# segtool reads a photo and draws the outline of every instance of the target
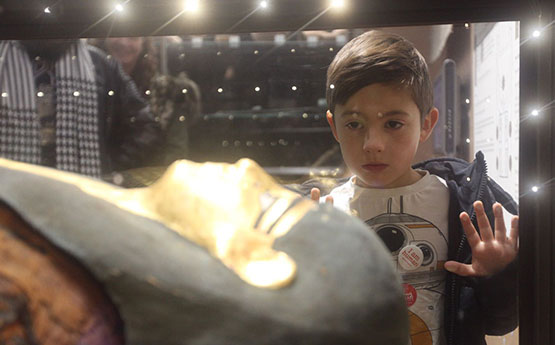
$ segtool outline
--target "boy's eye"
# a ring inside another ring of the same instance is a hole
[[[361,128],[361,124],[358,122],[350,122],[345,125],[345,126],[350,129],[357,129]]]
[[[404,124],[398,121],[388,121],[386,124],[386,125],[388,128],[397,129],[402,127],[403,125]]]

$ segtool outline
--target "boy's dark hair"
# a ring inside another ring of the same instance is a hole
[[[372,30],[365,33],[351,40],[339,51],[330,65],[327,73],[326,96],[329,109],[333,114],[338,104],[345,104],[351,96],[361,89],[369,85],[377,83],[391,84],[408,87],[411,91],[413,99],[421,113],[421,119],[431,111],[433,104],[432,87],[428,70],[425,60],[412,43],[398,35]]]

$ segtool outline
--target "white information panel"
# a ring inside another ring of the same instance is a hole
[[[474,105],[473,135],[474,143],[474,150],[483,152],[488,163],[488,174],[518,201],[519,133],[519,44],[520,37],[518,22],[501,22],[494,24],[475,24],[475,47]]]

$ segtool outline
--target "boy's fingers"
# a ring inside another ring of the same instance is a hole
[[[333,196],[329,195],[325,198],[325,202],[329,204],[333,205]]]
[[[509,238],[512,243],[514,243],[516,249],[518,249],[518,245],[519,227],[519,218],[518,216],[514,216],[511,221],[511,229],[510,233]]]
[[[477,232],[472,223],[469,216],[466,212],[462,212],[460,215],[460,219],[464,230],[467,237],[467,240],[471,248],[473,248],[478,245],[481,241],[480,237]]]
[[[495,239],[500,243],[504,243],[506,239],[507,235],[506,230],[503,214],[503,212],[501,204],[497,203],[496,202],[493,206],[493,210],[495,221],[494,227],[495,229]]]
[[[454,261],[447,261],[444,266],[447,271],[451,272],[460,276],[475,276],[476,274],[475,270],[473,269],[472,265],[464,264]]]
[[[493,241],[493,233],[488,219],[486,215],[484,207],[481,201],[476,201],[474,204],[474,208],[481,238],[485,242],[489,242]]]
[[[320,190],[317,188],[312,188],[310,194],[312,200],[318,202],[320,198]]]

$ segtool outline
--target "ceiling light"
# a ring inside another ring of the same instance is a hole
[[[199,1],[197,0],[185,0],[184,9],[187,12],[197,12],[199,8]]]
[[[331,7],[339,9],[339,8],[343,8],[345,5],[345,1],[343,0],[331,0]]]

